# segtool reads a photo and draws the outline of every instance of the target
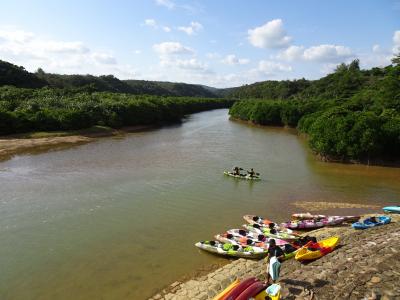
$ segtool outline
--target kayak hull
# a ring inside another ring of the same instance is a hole
[[[317,220],[315,219],[307,219],[290,221],[285,223],[282,223],[281,226],[286,228],[295,229],[310,229],[321,228],[327,226],[333,226],[338,225],[344,222],[344,218],[339,216],[333,216],[335,217],[330,217]]]
[[[299,249],[295,255],[295,259],[299,261],[305,261],[314,260],[319,258],[325,255],[323,251],[318,250],[312,251],[308,249],[308,244],[306,244],[306,245]],[[318,245],[322,248],[329,248],[332,250],[336,247],[339,242],[339,237],[331,237],[329,238],[318,242]]]
[[[247,300],[255,296],[260,293],[260,292],[266,288],[265,284],[259,281],[256,281],[242,292],[235,300]]]
[[[383,207],[383,209],[385,212],[392,213],[400,213],[400,206],[386,206],[388,207]]]
[[[258,176],[254,176],[252,177],[248,175],[234,175],[232,172],[224,171],[224,175],[225,175],[239,179],[242,179],[256,181],[260,180],[262,179]]]
[[[298,213],[292,214],[292,219],[295,220],[319,220],[324,219],[335,218],[333,219],[343,218],[343,222],[355,222],[359,220],[360,218],[360,216],[340,216],[320,215],[314,215],[308,212],[306,213]]]
[[[279,239],[287,241],[294,241],[298,239],[299,237],[293,234],[293,231],[289,229],[285,229],[282,231],[279,230],[275,233],[271,233],[269,228],[260,226],[260,228],[257,228],[250,224],[244,224],[243,227],[248,230],[254,232],[258,234],[262,234],[268,237],[269,238]]]
[[[222,300],[233,300],[235,299],[244,291],[255,282],[258,280],[254,277],[251,277],[246,279],[241,282],[234,288],[221,299]]]
[[[220,293],[212,299],[215,300],[221,300],[232,290],[237,286],[239,285],[240,281],[237,279],[233,282]]]
[[[380,216],[376,217],[378,221],[377,223],[373,222],[372,223],[370,218],[368,218],[361,222],[357,222],[352,224],[352,227],[355,229],[366,229],[370,228],[387,224],[391,222],[391,218],[387,216]]]
[[[251,247],[253,246],[248,247],[236,246],[239,248],[236,250],[230,249],[226,251],[223,247],[224,244],[217,241],[202,241],[204,242],[199,242],[194,245],[203,250],[216,254],[224,256],[232,257],[245,258],[256,259],[260,259],[264,257],[268,254],[267,250],[262,248],[256,247]]]

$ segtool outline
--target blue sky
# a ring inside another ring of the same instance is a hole
[[[138,79],[172,81],[204,84],[217,87],[230,87],[259,81],[302,78],[313,79],[319,78],[332,71],[337,64],[359,58],[363,68],[390,64],[390,58],[400,50],[400,0],[352,0],[318,1],[312,0],[294,1],[191,1],[173,0],[119,1],[92,0],[84,1],[16,0],[10,1],[0,0],[0,59],[24,66],[29,72],[41,67],[47,72],[70,74],[112,74],[121,79]]]

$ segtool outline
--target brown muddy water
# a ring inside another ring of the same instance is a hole
[[[92,143],[58,151],[17,156],[0,164],[0,299],[144,299],[184,275],[213,263],[221,263],[223,259],[201,252],[193,246],[196,241],[212,238],[214,234],[242,225],[242,214],[259,214],[278,221],[288,219],[292,213],[300,210],[291,203],[306,201],[318,201],[386,205],[400,203],[400,169],[359,165],[346,165],[318,162],[310,152],[305,142],[292,130],[277,128],[265,128],[253,127],[229,121],[227,111],[222,109],[192,115],[179,125],[127,135],[122,138],[104,138]],[[263,181],[258,182],[243,181],[223,176],[223,171],[235,165],[247,168],[253,167],[262,174]],[[371,212],[370,208],[344,210],[334,209],[320,212],[347,213]]]

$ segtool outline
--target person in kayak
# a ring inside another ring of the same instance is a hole
[[[239,167],[235,167],[231,170],[233,171],[233,175],[240,175],[240,168]]]
[[[269,242],[268,254],[267,263],[268,261],[267,268],[267,277],[266,284],[270,284],[269,283],[271,277],[273,284],[279,277],[281,261],[282,262],[284,258],[284,253],[282,249],[276,245],[275,239],[270,239]]]
[[[256,173],[254,171],[252,167],[250,171],[247,171],[247,172],[250,177],[254,177]]]

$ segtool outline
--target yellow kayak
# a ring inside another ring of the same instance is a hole
[[[237,278],[235,281],[231,283],[228,287],[223,290],[223,291],[213,298],[213,300],[219,300],[223,299],[224,296],[228,293],[234,288],[238,285],[239,285],[240,282]]]
[[[296,254],[295,259],[299,261],[313,260],[319,258],[332,251],[337,245],[339,241],[339,237],[331,237],[329,238],[313,244],[309,243],[298,250]],[[316,250],[312,250],[309,248],[312,248]]]

